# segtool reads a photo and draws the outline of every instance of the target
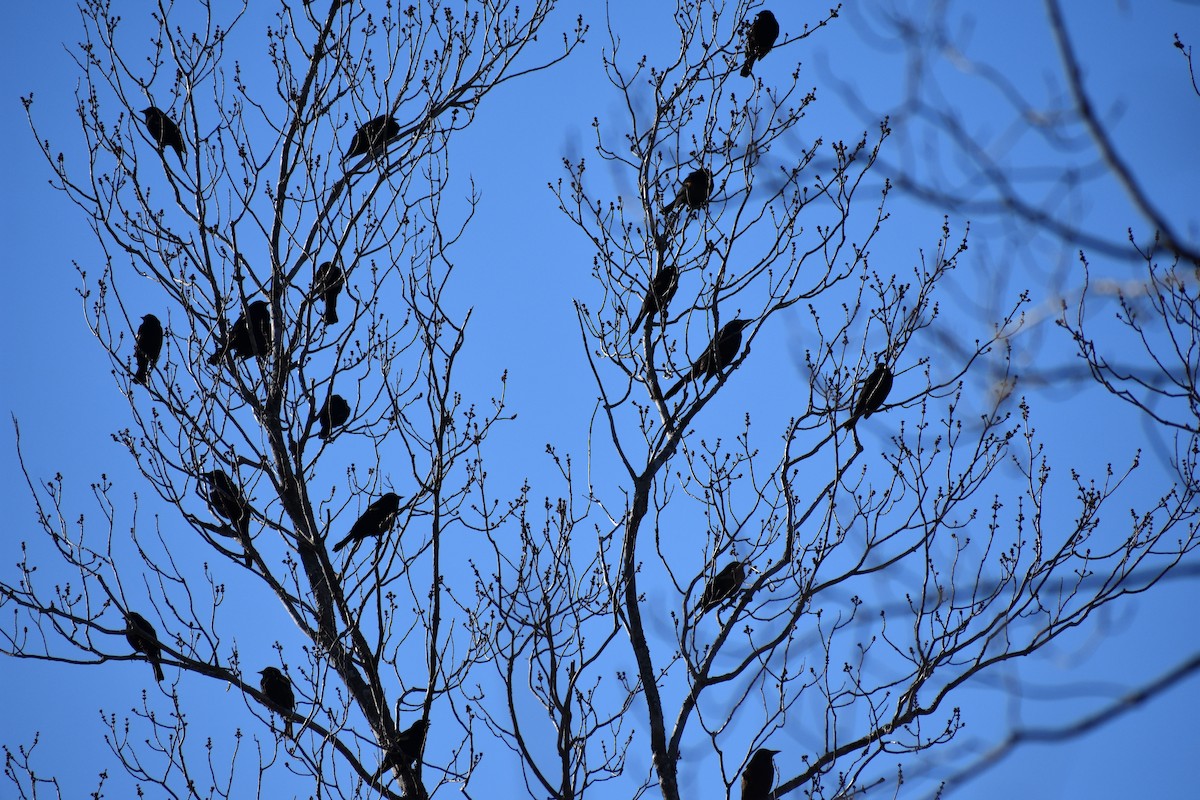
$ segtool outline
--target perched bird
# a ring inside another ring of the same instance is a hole
[[[352,138],[349,149],[343,158],[343,161],[369,153],[376,156],[380,155],[385,149],[387,144],[400,135],[400,126],[391,114],[376,117],[363,124],[356,132]]]
[[[214,470],[203,474],[209,485],[208,504],[215,515],[230,522],[246,549],[246,565],[250,567],[252,560],[249,550],[251,508],[241,489],[223,470]]]
[[[780,31],[779,24],[772,12],[764,9],[758,13],[748,29],[746,37],[746,60],[741,72],[741,77],[750,77],[752,73],[752,67],[755,61],[761,59],[770,52],[776,41]]]
[[[893,374],[884,363],[880,361],[859,387],[859,393],[850,418],[842,424],[842,429],[852,429],[860,418],[868,418],[882,406],[893,385]]]
[[[316,272],[313,288],[313,294],[322,298],[325,304],[323,319],[326,324],[335,324],[338,320],[336,307],[338,296],[344,287],[345,282],[343,269],[332,261],[321,263]]]
[[[741,781],[742,793],[742,800],[771,800],[775,774],[773,762],[773,756],[781,751],[760,748],[753,755],[743,772]]]
[[[397,734],[396,738],[388,748],[378,769],[373,775],[373,779],[377,779],[389,769],[410,769],[419,759],[423,750],[428,729],[429,722],[424,719],[419,719],[406,730]]]
[[[163,331],[162,326],[158,318],[152,314],[148,314],[142,317],[142,322],[136,334],[134,355],[137,365],[137,369],[132,379],[135,384],[146,385],[149,371],[157,361],[161,352],[163,341]]]
[[[165,679],[161,666],[161,651],[154,627],[142,616],[136,612],[128,611],[126,615],[127,630],[126,639],[135,652],[143,653],[151,664],[153,668],[156,681],[161,682]]]
[[[373,536],[380,536],[393,526],[400,509],[400,496],[389,491],[371,504],[352,526],[348,534],[332,548],[333,552],[338,552],[352,541],[364,539]]]
[[[704,614],[736,596],[746,577],[745,565],[741,562],[736,560],[731,562],[712,578],[707,584],[700,599],[700,615]]]
[[[160,152],[164,152],[166,147],[171,147],[176,151],[182,165],[185,151],[182,135],[178,126],[162,111],[154,106],[150,106],[142,111],[148,133],[157,146]]]
[[[649,314],[660,315],[664,314],[669,303],[678,289],[678,269],[673,265],[666,265],[661,268],[655,276],[644,299],[640,310],[632,323],[632,330],[636,331],[645,317]]]
[[[318,437],[323,440],[329,439],[331,430],[346,423],[350,416],[351,410],[348,402],[340,395],[332,394],[327,399],[317,414],[316,418],[320,426]]]
[[[689,174],[684,180],[676,197],[669,205],[664,208],[664,214],[670,216],[685,205],[692,210],[698,210],[707,205],[714,186],[712,173],[703,167]]]
[[[708,379],[715,376],[735,359],[741,348],[742,330],[752,322],[735,318],[725,324],[693,364],[689,374],[685,376],[664,395],[664,400],[669,399],[681,389],[685,384],[698,378]]]
[[[229,353],[239,360],[244,360],[256,355],[263,355],[269,352],[272,334],[272,324],[270,306],[266,301],[259,300],[249,304],[246,310],[235,322],[229,330],[228,337],[209,360],[209,364],[217,364]]]
[[[260,689],[274,709],[284,720],[284,735],[290,739],[294,739],[293,725],[289,715],[295,712],[295,699],[293,689],[290,681],[281,671],[274,667],[267,667],[260,671]]]

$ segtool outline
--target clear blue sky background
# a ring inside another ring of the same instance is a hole
[[[559,487],[536,482],[547,475],[542,451],[547,441],[582,457],[595,391],[581,353],[573,299],[595,299],[590,247],[556,210],[546,183],[562,177],[561,158],[590,155],[591,119],[618,114],[620,98],[604,80],[598,53],[608,41],[593,3],[567,3],[552,30],[564,29],[580,10],[593,27],[587,45],[567,65],[502,88],[487,100],[478,124],[458,139],[453,153],[461,190],[468,173],[482,191],[482,207],[458,255],[457,299],[475,308],[466,366],[482,402],[508,369],[508,403],[520,416],[492,441],[510,490],[531,475],[537,498]],[[53,2],[8,8],[11,37],[2,54],[0,133],[9,156],[4,162],[3,221],[7,255],[7,312],[1,318],[0,406],[21,421],[25,461],[33,476],[65,475],[69,508],[98,522],[88,486],[104,472],[113,480],[126,527],[134,493],[147,493],[110,433],[130,424],[130,409],[111,378],[110,365],[84,324],[73,261],[96,272],[98,248],[79,213],[47,185],[48,170],[35,148],[18,97],[34,92],[38,121],[64,151],[79,146],[72,108],[77,75],[61,44],[77,40],[80,19],[71,2]],[[1200,4],[1159,2],[1074,4],[1068,22],[1101,110],[1115,110],[1116,142],[1174,221],[1195,241],[1200,237],[1200,102],[1191,91],[1172,33],[1200,46]],[[1028,747],[960,792],[960,798],[1194,798],[1194,759],[1200,751],[1200,683],[1194,678],[1100,731],[1060,747]],[[65,796],[82,796],[111,758],[103,743],[99,709],[120,714],[138,703],[147,665],[127,662],[84,668],[0,659],[0,741],[12,747],[42,732],[41,765],[62,777]],[[1094,625],[1012,673],[1051,695],[1065,696],[1069,685],[1086,701],[1114,697],[1200,647],[1197,581],[1171,582],[1094,619]],[[834,79],[847,83],[865,106],[881,112],[899,103],[905,80],[902,54],[864,4],[801,46],[772,55],[759,66],[763,77],[784,76],[799,60],[819,95],[819,106],[800,133],[851,140],[870,127],[833,89]],[[1119,404],[1099,392],[1074,390],[1034,396],[1040,423],[1063,463],[1098,472],[1103,462],[1125,463],[1142,441],[1141,431]],[[971,57],[996,64],[1038,102],[1059,64],[1038,2],[1016,2],[981,21],[968,38]],[[801,377],[787,355],[803,345],[804,321],[796,317],[773,326],[725,394],[760,395]],[[0,425],[0,490],[7,531],[0,544],[0,571],[12,580],[22,541],[34,537],[33,506],[17,466],[13,430]],[[963,264],[991,278],[997,270],[1012,270],[1008,289],[1029,288],[1043,301],[1046,263],[1008,262],[1014,231],[979,224]],[[943,211],[898,200],[875,253],[908,265],[936,239]],[[995,118],[995,101],[967,74],[944,71],[947,98],[980,136],[993,136],[1006,121]],[[1083,197],[1082,218],[1110,233],[1143,224],[1109,186]],[[669,21],[665,9],[638,10],[639,3],[615,2],[613,16],[627,38],[627,58],[643,51],[653,30]],[[237,715],[242,729],[263,733],[228,692],[186,679],[190,714]],[[964,692],[968,736],[1012,720],[996,686]],[[798,26],[800,4],[774,4],[785,31]],[[926,155],[904,145],[904,131],[886,157],[899,163]],[[266,642],[245,642],[248,665],[272,658]],[[1035,350],[1054,363],[1070,361],[1060,344]],[[1018,148],[1014,158],[1048,159],[1031,146]],[[1100,264],[1108,275],[1132,277],[1126,266]],[[536,358],[522,357],[521,342],[537,342]],[[597,181],[612,180],[593,157]],[[1031,712],[1024,722],[1054,723]],[[53,564],[46,564],[43,580],[54,581]],[[118,776],[111,794],[126,795]],[[620,175],[615,192],[631,192]],[[625,797],[621,785],[602,796]],[[958,230],[965,219],[948,209]],[[964,294],[979,288],[964,279]],[[247,65],[258,52],[238,56]]]

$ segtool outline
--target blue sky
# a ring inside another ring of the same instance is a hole
[[[568,4],[551,28],[565,28],[579,8],[592,26],[587,46],[562,67],[498,89],[455,147],[456,187],[465,194],[468,174],[482,193],[482,206],[458,254],[454,301],[474,308],[464,369],[482,402],[508,370],[508,402],[519,418],[495,434],[497,483],[511,492],[528,476],[537,498],[557,492],[543,450],[548,441],[582,459],[596,391],[585,363],[572,300],[595,302],[597,289],[590,277],[591,247],[558,212],[546,184],[563,177],[561,159],[590,155],[592,117],[617,118],[621,101],[604,79],[598,58],[607,41],[600,15],[584,3]],[[130,408],[111,377],[111,366],[85,326],[74,262],[95,275],[99,249],[76,209],[47,185],[48,171],[35,148],[18,97],[34,92],[37,121],[69,150],[79,144],[71,113],[77,75],[61,44],[77,39],[78,13],[66,3],[20,6],[9,13],[18,35],[4,51],[2,131],[11,155],[4,165],[4,226],[9,249],[10,303],[4,321],[2,406],[20,421],[25,463],[34,477],[65,476],[69,508],[99,522],[89,486],[103,474],[112,479],[119,508],[114,536],[128,526],[135,498],[154,508],[112,432],[131,424]],[[1200,44],[1200,6],[1166,1],[1145,4],[1101,3],[1068,19],[1099,109],[1114,120],[1114,140],[1173,221],[1195,241],[1200,237],[1200,164],[1194,144],[1200,109],[1170,35]],[[1191,722],[1200,708],[1195,677],[1114,724],[1065,746],[1029,746],[964,789],[959,796],[1087,798],[1136,796],[1187,797],[1200,736]],[[95,774],[110,761],[98,709],[120,714],[138,702],[148,668],[137,662],[85,668],[4,659],[0,740],[12,747],[41,731],[42,766],[61,776],[67,797],[92,789]],[[1194,651],[1200,628],[1191,613],[1200,594],[1195,581],[1171,582],[1095,618],[1092,626],[1010,673],[1058,697],[1074,686],[1085,700],[1115,696]],[[872,113],[893,110],[905,85],[903,53],[865,9],[855,8],[818,36],[766,58],[756,70],[767,80],[782,78],[797,62],[818,91],[819,103],[799,135],[852,139],[874,126],[833,88],[841,80]],[[1042,430],[1060,463],[1089,466],[1127,462],[1145,437],[1123,406],[1100,392],[1073,388],[1030,394]],[[972,218],[972,237],[959,296],[986,307],[998,271],[1006,292],[1029,288],[1041,303],[1047,274],[1077,286],[1073,254],[1041,238],[1009,260],[1026,231]],[[962,31],[971,57],[996,64],[1037,104],[1044,102],[1059,64],[1038,3],[1021,2]],[[793,356],[811,333],[799,314],[773,320],[752,357],[706,415],[740,414],[745,396],[759,400],[803,379]],[[894,198],[891,219],[875,246],[881,260],[911,265],[919,248],[930,249],[946,212],[957,231],[967,221],[962,215]],[[12,426],[4,425],[0,448],[10,532],[0,550],[0,567],[8,578],[33,527],[31,499],[18,469]],[[1001,136],[1006,124],[990,95],[971,74],[940,67],[946,97],[979,137]],[[1093,229],[1123,231],[1143,224],[1109,183],[1063,201]],[[236,716],[236,724],[262,735],[261,727],[224,688],[185,681],[194,716]],[[1013,711],[995,686],[964,691],[968,735],[1011,720]],[[630,55],[652,46],[651,35],[669,21],[663,11],[637,11],[634,3],[612,4]],[[897,132],[884,159],[904,168],[926,167],[933,156],[955,161],[906,129]],[[1045,325],[1024,353],[1041,364],[1071,363],[1061,343]],[[1074,158],[1022,139],[1008,157],[1014,165]],[[774,434],[769,422],[790,412],[769,404],[755,407],[762,443]],[[592,157],[593,176],[619,194],[633,188]],[[247,665],[272,658],[268,643],[248,636],[243,648]],[[1113,518],[1156,485],[1153,474],[1137,478]],[[1060,708],[1021,711],[1026,722],[1052,721]],[[1096,261],[1103,274],[1128,279],[1129,265]],[[887,428],[864,432],[865,443],[884,446]],[[777,6],[785,32],[797,22]],[[806,733],[795,731],[793,750],[804,746]],[[45,563],[46,582],[55,580],[52,563]]]

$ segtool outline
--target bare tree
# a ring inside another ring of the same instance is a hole
[[[927,247],[900,252],[889,237],[892,183],[876,177],[892,143],[893,121],[875,118],[867,131],[805,130],[819,96],[798,56],[840,13],[775,8],[780,34],[767,46],[757,25],[753,76],[741,75],[758,2],[682,2],[646,36],[648,52],[630,54],[619,9],[609,9],[602,66],[622,115],[594,121],[595,159],[566,159],[565,177],[549,186],[566,220],[592,253],[594,288],[575,305],[583,359],[596,387],[585,458],[548,445],[555,490],[526,484],[510,499],[489,484],[488,435],[511,416],[501,384],[488,406],[464,399],[459,369],[470,314],[452,315],[453,252],[478,202],[447,211],[452,142],[494,87],[565,58],[583,39],[582,20],[555,51],[527,52],[552,11],[481,0],[464,14],[434,5],[376,12],[357,2],[283,4],[267,27],[268,80],[230,60],[230,47],[253,26],[250,7],[219,25],[215,7],[180,22],[165,5],[151,18],[148,69],[128,53],[107,2],[85,5],[79,112],[90,161],[78,168],[38,136],[58,186],[81,208],[110,258],[100,277],[85,275],[89,324],[110,358],[137,425],[117,435],[167,510],[122,530],[109,483],[93,488],[107,529],[74,524],[63,481],[29,479],[50,561],[71,573],[69,590],[43,585],[33,555],[0,584],[0,603],[20,624],[5,631],[4,651],[18,657],[91,665],[157,656],[166,678],[136,716],[146,736],[126,737],[112,716],[113,751],[133,781],[183,795],[198,785],[234,786],[234,759],[185,747],[188,676],[239,689],[276,743],[255,765],[260,793],[290,771],[311,795],[426,797],[451,790],[494,794],[488,764],[516,765],[529,797],[747,795],[846,797],[883,785],[899,796],[905,775],[946,757],[964,765],[962,690],[1047,647],[1170,574],[1199,542],[1196,457],[1179,455],[1177,479],[1125,516],[1101,512],[1122,503],[1135,463],[1089,471],[1051,461],[1033,404],[1016,394],[980,392],[970,378],[986,368],[1012,374],[1011,335],[1029,299],[1013,292],[973,338],[944,306],[947,285],[969,257],[967,229],[946,220],[922,233]],[[1063,317],[1092,370],[1120,396],[1195,436],[1177,367],[1158,361],[1176,388],[1147,397],[1096,350],[1085,317]],[[235,576],[251,601],[282,611],[298,633],[277,643],[278,664],[243,664],[231,637],[243,608],[225,598]],[[148,311],[163,320],[164,344],[143,385],[136,384],[133,332]],[[180,519],[216,561],[202,567],[175,554]],[[6,771],[24,796],[38,778],[22,749]],[[1187,312],[1164,273],[1160,318]],[[338,452],[349,440],[366,445],[365,467]],[[1196,350],[1175,338],[1187,365]]]
[[[301,776],[314,794],[428,797],[445,784],[469,785],[480,754],[458,696],[488,652],[463,634],[460,617],[473,613],[442,581],[447,540],[483,479],[483,447],[494,425],[508,416],[502,391],[484,408],[462,396],[456,371],[468,321],[445,310],[455,245],[475,207],[444,211],[442,197],[451,178],[451,141],[470,124],[496,86],[560,62],[583,40],[582,21],[549,47],[529,47],[547,27],[554,2],[389,6],[352,2],[279,3],[274,9],[203,2],[124,11],[106,0],[82,3],[83,41],[72,52],[80,74],[77,111],[87,161],[65,159],[37,126],[32,96],[24,104],[57,187],[79,208],[108,258],[99,274],[81,270],[89,326],[112,363],[117,386],[128,398],[135,425],[117,434],[146,483],[174,514],[137,514],[128,541],[122,541],[108,483],[93,487],[109,528],[69,524],[62,482],[30,479],[42,535],[71,577],[69,594],[42,582],[33,557],[2,583],[0,602],[18,621],[4,636],[4,650],[16,657],[96,665],[158,647],[166,674],[161,697],[147,698],[137,737],[123,736],[113,715],[113,753],[136,784],[175,793],[202,780],[242,797],[250,784],[273,796],[267,774]],[[186,674],[242,691],[249,711],[276,730],[296,733],[259,756],[257,780],[234,779],[239,761],[186,748]],[[279,674],[242,661],[235,643],[251,607],[295,629],[276,640]],[[130,371],[133,327],[148,310],[165,323],[165,346],[143,382]],[[181,524],[210,550],[203,563],[180,552]],[[436,749],[412,734],[429,723],[437,733]],[[329,547],[349,530],[355,545],[339,556]],[[352,442],[372,456],[365,465],[345,457]],[[149,621],[125,637],[130,613]],[[328,309],[344,284],[339,321]]]
[[[831,64],[819,72],[829,87],[865,121],[887,114],[896,140],[880,161],[906,218],[944,214],[971,220],[977,265],[969,277],[951,276],[947,286],[965,315],[995,320],[1011,292],[1025,292],[1032,302],[1004,333],[1003,357],[974,372],[975,379],[1011,404],[1069,397],[1087,425],[1133,429],[1152,460],[1139,472],[1176,509],[1165,517],[1192,534],[1196,525],[1196,451],[1200,426],[1197,295],[1200,279],[1195,207],[1179,189],[1197,184],[1195,165],[1143,132],[1187,139],[1200,106],[1191,44],[1172,30],[1191,30],[1195,5],[1179,3],[1141,10],[1122,4],[1086,11],[1052,0],[1033,7],[984,9],[976,4],[933,0],[848,9],[861,42],[892,53],[901,90],[882,104],[864,101],[866,82]],[[1125,686],[1086,710],[1056,709],[1037,715],[1054,723],[1017,722],[1005,734],[976,742],[962,757],[943,757],[936,771],[949,792],[1033,741],[1067,742],[1141,707],[1200,671],[1200,654],[1185,641],[1162,645],[1162,664],[1154,673],[1126,677]],[[1037,699],[1015,680],[1006,679],[1010,719],[1019,720],[1038,705],[1048,706],[1055,692]],[[1195,581],[1195,558],[1168,573],[1146,568],[1138,581],[1147,588],[1167,577]],[[996,24],[1022,31],[1023,46],[992,48]],[[962,354],[963,338],[947,330],[939,339],[940,348]],[[1157,508],[1153,502],[1132,502],[1133,518]],[[1114,71],[1135,73],[1133,80],[1113,80]],[[1104,391],[1122,403],[1105,403]]]
[[[619,25],[611,20],[604,65],[626,117],[595,122],[596,152],[615,188],[583,160],[566,163],[567,177],[554,187],[564,212],[594,250],[595,299],[577,304],[580,330],[598,392],[587,474],[624,476],[547,503],[541,536],[529,534],[521,560],[501,554],[480,582],[498,585],[493,602],[501,672],[511,680],[526,659],[536,662],[505,720],[491,725],[524,758],[530,793],[570,798],[628,766],[633,753],[650,753],[636,797],[654,791],[671,800],[720,782],[731,797],[759,748],[778,749],[778,796],[842,797],[903,780],[904,771],[967,758],[956,696],[1010,661],[1045,649],[1111,603],[1151,588],[1197,546],[1195,463],[1185,463],[1181,481],[1140,506],[1133,523],[1101,525],[1100,510],[1117,501],[1135,465],[1054,476],[1030,406],[1010,392],[979,394],[964,378],[990,365],[1014,376],[1009,338],[1029,300],[1015,291],[986,336],[951,350],[944,341],[965,342],[960,319],[943,322],[938,297],[966,252],[966,236],[944,224],[926,253],[875,255],[888,216],[889,182],[869,180],[887,149],[891,123],[851,141],[812,135],[798,154],[791,146],[818,93],[803,88],[803,71],[760,69],[752,83],[738,76],[741,43],[754,8],[716,2],[676,6],[674,38],[661,56],[624,54]],[[785,18],[770,59],[783,59],[833,19],[799,13]],[[782,369],[768,333],[784,319],[801,330],[801,379]],[[709,586],[738,563],[745,575],[713,608]],[[757,382],[770,396],[754,398],[745,371],[766,360]],[[535,745],[547,725],[557,746],[540,754]],[[613,700],[606,715],[594,709],[604,685]],[[568,490],[576,484],[569,462],[558,459]],[[1069,514],[1055,496],[1076,498]]]

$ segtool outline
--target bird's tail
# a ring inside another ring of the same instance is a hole
[[[752,54],[748,54],[746,61],[742,68],[740,73],[742,77],[752,77],[752,68],[755,61],[755,56]]]
[[[148,364],[139,364],[138,368],[132,378],[133,383],[145,386],[147,381],[148,373]]]
[[[352,536],[347,536],[341,540],[332,547],[332,552],[338,552],[344,548],[353,538]]]
[[[858,417],[852,414],[850,418],[840,425],[842,430],[849,430],[853,428],[856,424],[858,420]]]
[[[284,735],[289,739],[295,740],[295,737],[292,720],[289,718],[285,718],[284,723]]]
[[[666,235],[673,233],[674,224],[674,219],[677,214],[686,201],[684,192],[681,191],[675,199],[663,209],[663,213],[666,220]]]
[[[160,663],[156,658],[150,661],[154,670],[155,678],[157,682],[161,683],[165,677]]]
[[[336,324],[338,321],[338,317],[336,309],[336,302],[327,302],[325,312],[323,316],[324,318],[324,322],[328,325]]]
[[[644,304],[643,306],[634,319],[631,326],[631,334],[636,336],[647,313],[647,309]]]

